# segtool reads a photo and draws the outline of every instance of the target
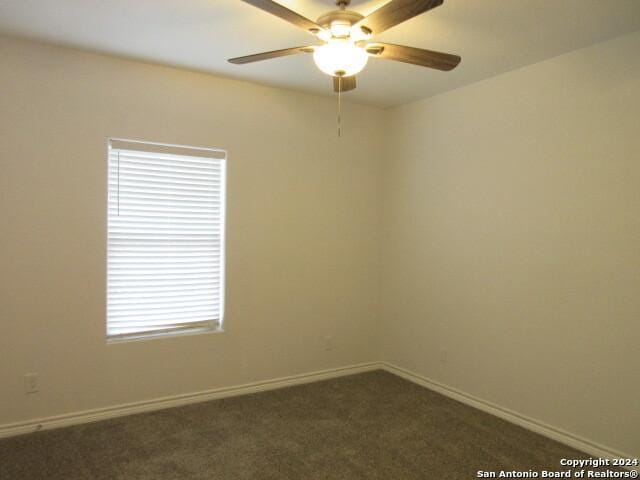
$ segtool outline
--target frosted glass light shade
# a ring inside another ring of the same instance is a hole
[[[348,40],[335,39],[315,49],[314,54],[314,60],[319,69],[325,73],[332,76],[351,76],[357,74],[366,66],[368,59],[368,55],[364,49],[355,45]]]

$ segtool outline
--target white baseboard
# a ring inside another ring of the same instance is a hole
[[[532,418],[492,403],[441,383],[386,362],[381,362],[382,368],[386,371],[436,392],[512,423],[588,454],[593,457],[613,459],[626,458],[633,458],[633,456],[604,446]]]
[[[110,407],[89,410],[68,414],[35,419],[23,422],[0,425],[0,438],[9,437],[38,431],[94,422],[119,417],[158,410],[217,399],[259,392],[324,380],[380,369],[382,365],[377,362],[368,363],[336,368],[256,382],[240,385],[160,398]]]
[[[510,410],[407,370],[386,362],[373,362],[295,375],[240,385],[166,397],[150,400],[56,416],[42,418],[16,423],[0,425],[0,438],[9,437],[49,429],[58,428],[169,408],[223,398],[271,390],[381,369],[453,399],[468,405],[598,458],[632,458],[632,456],[601,445],[527,416]]]

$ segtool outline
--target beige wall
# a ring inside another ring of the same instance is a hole
[[[0,292],[0,424],[313,371],[376,360],[371,320],[377,313],[377,282],[370,269],[377,252],[380,141],[383,111],[356,105],[344,106],[344,138],[336,139],[336,104],[333,98],[307,95],[199,74],[4,38],[0,40]],[[105,344],[105,280],[106,144],[109,136],[228,149],[228,236],[226,333],[110,345]],[[40,372],[41,392],[26,396],[23,392],[23,374]],[[333,335],[334,351],[324,351],[322,337]]]
[[[385,165],[385,259],[383,359],[450,386],[609,447],[640,457],[640,136],[640,32],[503,75],[391,111],[388,120],[390,140]]]
[[[640,141],[638,117],[640,110],[640,33],[601,44],[388,112],[350,104],[345,110],[345,138],[335,139],[335,102],[330,99],[5,38],[0,40],[0,217],[3,223],[0,238],[0,424],[382,359],[621,452],[640,455],[640,393],[637,380],[640,360]],[[106,140],[109,136],[228,149],[229,162],[227,332],[106,346],[104,333]],[[35,371],[41,374],[41,392],[27,396],[23,393],[22,374]],[[333,335],[336,349],[325,353],[321,342],[324,335]]]

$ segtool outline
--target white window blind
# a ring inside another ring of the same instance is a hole
[[[107,335],[110,340],[126,338],[219,329],[222,324],[224,305],[224,238],[226,161],[224,152],[214,150],[169,146],[111,139],[109,144],[108,175],[107,322]]]

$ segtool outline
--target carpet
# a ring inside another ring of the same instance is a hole
[[[375,371],[336,379],[260,393],[235,397],[60,429],[46,431],[0,440],[0,480],[206,480],[365,479],[369,480],[458,479],[478,478],[478,471],[568,470],[558,464],[562,458],[589,458],[585,454],[409,382],[384,371]]]

